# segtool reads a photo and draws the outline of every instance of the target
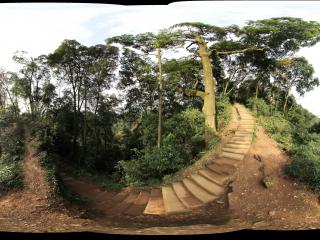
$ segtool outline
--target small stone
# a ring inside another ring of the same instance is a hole
[[[269,211],[269,215],[271,216],[273,216],[277,213],[274,211]]]
[[[265,222],[263,221],[258,221],[253,224],[253,225],[257,227],[261,227],[261,226],[265,225]]]
[[[273,177],[269,176],[267,176],[263,178],[262,181],[263,185],[267,188],[269,189],[270,188],[274,185],[275,181],[274,181]]]

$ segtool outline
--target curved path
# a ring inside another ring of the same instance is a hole
[[[65,176],[64,179],[65,184],[80,194],[88,198],[90,203],[96,208],[102,211],[107,215],[128,215],[132,216],[145,215],[165,215],[179,213],[189,212],[197,208],[203,207],[212,202],[217,201],[227,193],[230,183],[235,179],[238,167],[242,162],[250,147],[254,131],[255,121],[249,112],[240,104],[234,104],[233,118],[230,128],[232,132],[230,138],[222,146],[221,153],[209,163],[201,169],[180,181],[176,181],[169,185],[163,186],[160,188],[154,188],[149,191],[143,190],[125,188],[118,192],[113,192],[103,191],[96,189],[91,184]]]

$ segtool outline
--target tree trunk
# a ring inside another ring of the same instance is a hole
[[[285,99],[285,100],[283,108],[283,112],[285,115],[286,111],[287,105],[289,95],[290,89],[289,89],[286,94]]]
[[[258,99],[259,87],[259,83],[257,80],[255,94],[255,98]]]
[[[157,53],[158,59],[159,77],[159,96],[158,113],[158,132],[157,143],[157,147],[159,148],[161,147],[162,139],[162,114],[163,96],[163,85],[162,70],[161,53],[161,51],[159,47],[158,49],[158,55]]]
[[[87,140],[87,86],[85,86],[84,97],[84,111],[83,128],[83,138],[82,140],[83,154],[84,158],[86,156],[87,148],[87,142],[86,144]]]
[[[224,87],[222,96],[225,96],[227,94],[228,84],[229,86],[229,81],[227,81]]]
[[[75,159],[75,153],[77,145],[78,129],[78,122],[77,105],[77,97],[75,90],[73,90],[73,122],[73,143],[72,154],[74,161]]]
[[[259,87],[259,83],[257,80],[256,84],[255,93],[255,99],[257,100],[258,99]],[[253,107],[253,113],[254,111],[256,115],[257,113],[257,108],[255,100],[253,103],[252,109]]]
[[[211,138],[212,136],[217,134],[216,128],[215,115],[216,111],[215,106],[215,95],[216,81],[213,75],[212,70],[212,65],[210,61],[209,54],[206,44],[203,38],[197,32],[195,39],[199,47],[198,52],[201,58],[203,69],[203,79],[205,87],[205,94],[203,98],[204,104],[202,110],[204,114],[205,120],[205,126],[206,130],[205,134],[207,143]]]

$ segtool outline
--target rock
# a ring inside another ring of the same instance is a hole
[[[269,211],[269,215],[271,216],[273,216],[277,213],[274,211]]]
[[[275,184],[275,181],[273,177],[271,176],[267,176],[263,178],[262,181],[263,185],[267,188],[269,189],[270,188]]]
[[[262,221],[258,221],[254,223],[253,226],[257,227],[261,227],[267,224],[265,223],[267,222]]]

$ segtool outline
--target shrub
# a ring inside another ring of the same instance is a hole
[[[291,126],[290,122],[289,122],[281,116],[276,115],[272,117],[259,117],[258,121],[267,131],[271,136],[275,140],[282,145],[282,147],[288,150],[292,147],[293,143],[292,132],[293,130]]]
[[[248,101],[247,106],[253,110],[256,114],[258,116],[272,116],[275,112],[276,110],[274,106],[270,104],[268,104],[264,99],[258,98],[253,98],[255,97],[248,99]]]
[[[0,124],[0,193],[2,194],[9,191],[14,188],[18,189],[22,188],[23,184],[22,173],[21,160],[23,159],[24,147],[23,134],[23,130],[20,123],[16,122],[17,121],[9,116],[11,115],[1,115]]]
[[[317,138],[304,145],[295,145],[291,152],[292,160],[290,164],[286,165],[284,169],[287,174],[293,177],[302,182],[309,184],[316,192],[320,193],[320,147],[319,149],[320,141],[319,135]]]
[[[159,182],[166,175],[172,174],[190,162],[190,160],[181,145],[177,143],[176,135],[169,133],[163,140],[163,144],[161,148],[154,147],[144,149],[142,153],[140,153],[138,158],[128,161],[119,161],[118,163],[120,168],[123,172],[123,180],[125,184],[133,186],[142,185],[147,185],[151,183]]]
[[[23,179],[21,173],[22,170],[21,163],[16,161],[12,162],[11,162],[0,160],[0,195],[9,191],[15,188],[20,190],[23,186]]]

